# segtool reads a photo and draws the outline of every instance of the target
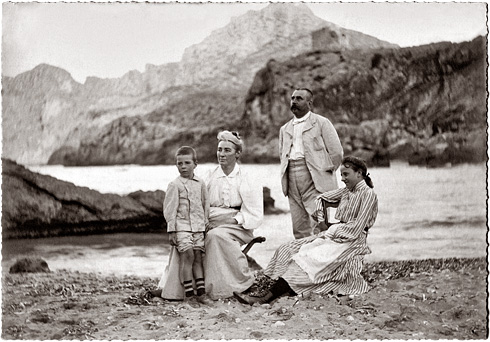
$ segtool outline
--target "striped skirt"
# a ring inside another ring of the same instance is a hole
[[[300,251],[301,247],[310,243],[318,238],[313,236],[289,242],[280,246],[275,253],[264,273],[273,279],[281,277],[285,279],[293,290],[298,294],[307,295],[311,293],[326,294],[330,292],[347,295],[348,294],[360,294],[369,291],[369,286],[360,274],[362,270],[364,255],[370,253],[369,249],[366,245],[366,235],[362,233],[360,238],[352,243],[349,243],[349,247],[341,252],[332,262],[325,266],[324,271],[313,278],[292,259]]]

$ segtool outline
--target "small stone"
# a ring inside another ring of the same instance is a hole
[[[287,325],[285,323],[281,321],[278,321],[274,323],[274,326],[279,327],[279,326],[283,326]]]
[[[9,268],[9,273],[38,273],[42,272],[46,273],[50,272],[49,266],[45,260],[41,258],[37,257],[24,257],[16,260],[16,262]]]

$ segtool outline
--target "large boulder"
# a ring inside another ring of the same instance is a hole
[[[263,194],[264,210],[264,214],[268,215],[273,214],[279,214],[284,212],[284,211],[280,209],[275,207],[275,199],[271,196],[271,192],[270,188],[266,187],[263,187]]]

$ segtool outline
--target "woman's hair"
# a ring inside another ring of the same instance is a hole
[[[228,141],[234,144],[236,152],[241,153],[243,149],[243,142],[238,132],[234,131],[229,132],[231,131],[224,130],[226,131],[219,132],[217,136],[218,141]]]
[[[355,172],[360,171],[367,185],[372,188],[374,187],[373,183],[370,177],[369,173],[367,173],[367,167],[366,162],[362,159],[357,157],[351,156],[347,156],[342,160],[342,164],[346,167],[352,168]]]

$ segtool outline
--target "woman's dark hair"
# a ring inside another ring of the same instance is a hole
[[[369,173],[367,173],[367,167],[366,162],[362,159],[357,157],[351,156],[347,156],[342,160],[342,164],[346,167],[352,168],[355,172],[360,171],[367,185],[372,188],[374,187],[373,183],[370,177]]]

